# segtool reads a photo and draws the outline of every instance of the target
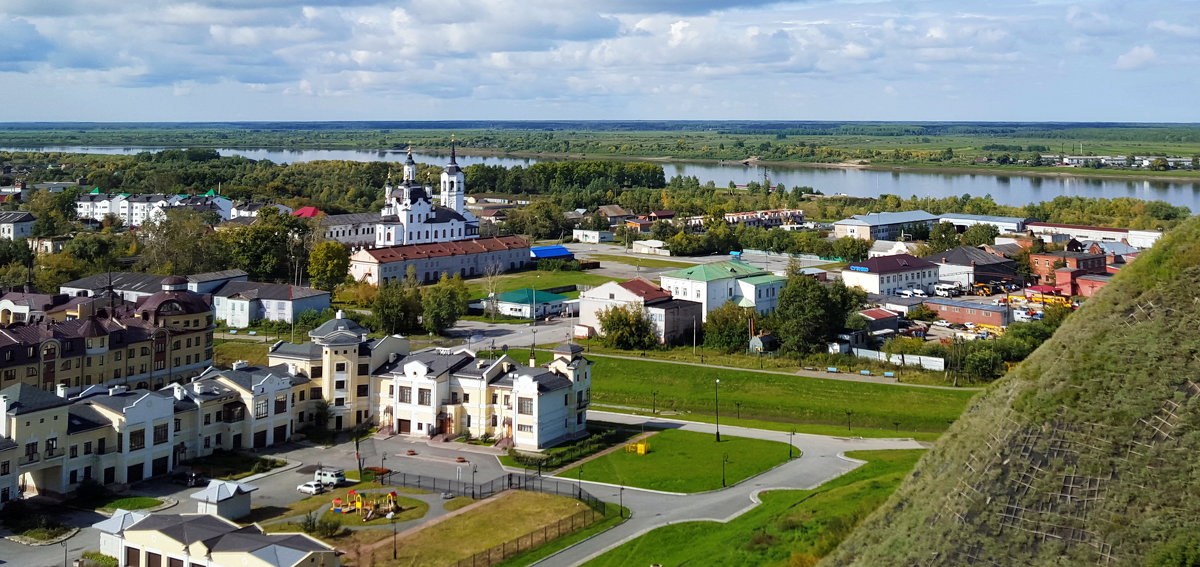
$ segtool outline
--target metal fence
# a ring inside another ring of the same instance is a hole
[[[568,517],[530,532],[459,561],[455,565],[459,567],[488,567],[566,535],[570,534],[590,526],[603,516],[602,512],[590,507]]]
[[[479,483],[400,472],[393,472],[378,479],[382,484],[407,487],[479,499],[487,498],[505,490],[513,489],[539,492],[574,498],[588,505],[590,509],[602,514],[606,513],[606,503],[587,492],[578,484],[563,480],[544,477],[538,474],[506,473],[491,480]]]

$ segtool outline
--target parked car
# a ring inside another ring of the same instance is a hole
[[[323,468],[314,472],[314,481],[322,484],[328,487],[335,487],[345,483],[346,481],[344,470],[342,469]]]
[[[322,493],[326,490],[322,483],[315,481],[310,481],[297,486],[297,491],[308,494],[314,495]]]
[[[951,323],[948,321],[943,319],[939,319],[933,322],[934,325],[942,327],[950,327]]]
[[[915,288],[910,291],[912,291],[912,295],[916,297],[928,297],[928,293],[923,290],[918,288]]]
[[[191,472],[182,472],[176,474],[171,477],[173,483],[189,487],[202,486],[207,483],[207,479],[197,473]]]

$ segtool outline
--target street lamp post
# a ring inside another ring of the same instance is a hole
[[[622,519],[624,512],[623,501],[623,493],[625,488],[621,484],[619,492],[619,512]]]
[[[851,431],[851,417],[853,412],[849,410],[845,410],[845,413],[847,417],[847,427],[848,431]]]
[[[727,487],[726,478],[726,465],[729,461],[729,457],[727,453],[723,454],[722,463],[722,487]]]
[[[656,415],[656,401],[657,391],[655,390],[656,391],[652,391],[652,415]]]
[[[793,441],[795,433],[795,429],[792,429],[789,433],[789,460],[793,459]]]
[[[715,414],[715,438],[716,442],[720,443],[719,418],[719,387],[720,379],[716,379],[714,382],[714,392]]]
[[[579,492],[579,497],[582,497],[582,473],[584,466],[583,464],[580,464],[578,468],[577,479],[577,484]]]
[[[382,454],[384,455],[381,455],[381,469],[386,469],[385,462],[386,464],[386,454]]]
[[[66,540],[58,543],[62,545],[64,552],[64,556],[63,567],[68,567],[68,549]]]
[[[472,498],[474,499],[476,496],[476,489],[475,478],[477,471],[477,465],[473,463],[471,471],[472,475]]]
[[[736,417],[740,420],[740,408],[742,404],[742,402],[738,401],[734,403],[737,409]]]
[[[396,525],[394,511],[390,514],[392,515],[391,522],[393,529],[393,560],[397,559],[397,540],[396,542],[397,534]]]

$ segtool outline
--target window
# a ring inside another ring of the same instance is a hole
[[[344,362],[337,362],[335,365],[335,372],[345,372],[348,365]]]
[[[299,401],[305,401],[306,392],[302,390],[299,393]]]
[[[153,434],[154,438],[154,445],[160,445],[168,442],[168,428],[167,424],[160,424],[154,426]]]
[[[10,465],[10,461],[6,461],[0,462],[0,476],[10,474],[11,470]]]
[[[533,415],[533,402],[532,398],[518,397],[518,413],[525,415]]]
[[[498,415],[493,413],[490,417],[490,426],[495,428],[498,424]]]
[[[364,363],[358,365],[357,371],[358,375],[363,376],[369,375],[369,365]]]
[[[204,437],[203,446],[206,449],[211,448],[211,437]]]
[[[286,412],[287,406],[287,398],[286,394],[280,394],[276,395],[274,406],[274,414],[277,415]]]
[[[532,433],[533,429],[532,425],[518,425],[518,430],[519,432],[528,433]]]
[[[344,380],[339,380],[335,381],[335,389],[337,390],[341,390],[346,388],[346,381]]]
[[[132,451],[143,449],[145,441],[144,429],[140,429],[129,433],[129,449]]]
[[[344,406],[345,404],[345,398],[342,398],[338,397],[340,398],[335,398],[334,403],[335,406]]]
[[[463,393],[462,400],[464,404],[469,403],[470,399],[469,393]]]
[[[431,390],[422,388],[418,392],[418,405],[431,405]]]
[[[403,386],[399,388],[399,403],[411,403],[412,388],[407,386]]]
[[[78,455],[78,445],[71,445],[69,448],[69,458],[76,458]]]
[[[357,386],[356,396],[361,397],[365,397],[369,396],[369,385],[365,384],[362,384]]]
[[[314,379],[323,377],[322,370],[322,366],[312,366],[311,369],[311,374]]]
[[[181,430],[181,419],[174,419],[174,423],[173,424],[174,428],[174,432],[180,432]]]
[[[204,418],[203,422],[205,426],[211,424],[211,414],[204,414]]]
[[[263,418],[267,416],[267,402],[265,399],[255,400],[255,418]]]
[[[92,447],[92,442],[88,441],[83,444],[83,451],[84,455],[88,455],[92,454],[93,450]]]
[[[315,400],[322,398],[322,389],[319,387],[310,388],[310,399]]]

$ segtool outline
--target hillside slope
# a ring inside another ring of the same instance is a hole
[[[1070,318],[1048,343],[982,394],[919,463],[897,492],[849,537],[822,565],[901,566],[988,565],[1140,565],[1171,566],[1200,565],[1200,217],[1194,217],[1162,239],[1159,244],[1127,267],[1107,287]]]

